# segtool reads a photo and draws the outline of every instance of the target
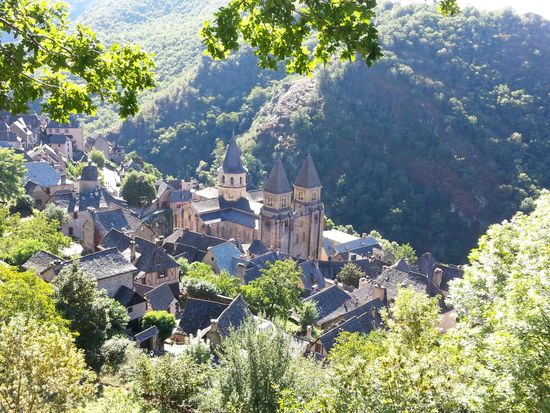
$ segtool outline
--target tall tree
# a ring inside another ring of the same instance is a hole
[[[4,412],[33,413],[31,412],[58,413],[69,411],[94,393],[94,387],[91,382],[91,377],[87,371],[82,353],[76,349],[70,333],[59,329],[56,325],[30,318],[26,319],[22,315],[0,323],[0,361],[0,410]]]
[[[124,178],[121,187],[121,195],[130,205],[141,206],[149,204],[156,196],[155,184],[155,180],[154,176],[143,172],[133,171],[129,171]]]
[[[374,22],[377,4],[376,0],[348,0],[340,1],[304,0],[275,0],[271,1],[255,0],[231,0],[227,6],[221,7],[215,15],[213,22],[206,22],[201,34],[208,53],[215,58],[222,59],[227,57],[230,53],[238,50],[240,37],[252,47],[258,59],[259,67],[277,69],[279,63],[284,62],[287,71],[302,74],[310,74],[317,64],[326,64],[336,55],[343,60],[355,60],[357,54],[370,66],[382,56],[377,30]],[[443,14],[455,14],[459,11],[456,0],[443,0],[439,2],[440,10]]]
[[[299,286],[302,270],[294,260],[286,260],[273,263],[268,263],[266,268],[261,270],[261,274],[258,278],[242,288],[243,295],[248,305],[257,313],[261,313],[271,319],[278,317],[287,319],[290,313],[291,309],[299,305],[300,301],[301,290]]]
[[[12,201],[23,193],[23,179],[26,171],[24,165],[24,160],[23,155],[15,153],[12,149],[0,148],[0,204],[7,203]]]
[[[117,105],[119,115],[124,118],[138,111],[137,98],[139,92],[153,86],[153,62],[150,56],[143,52],[136,46],[124,46],[114,43],[108,49],[100,43],[93,31],[80,24],[69,30],[69,22],[66,4],[58,1],[0,0],[0,35],[2,39],[0,46],[0,110],[4,109],[14,113],[27,112],[29,102],[44,98],[41,108],[56,120],[66,121],[70,113],[94,113],[98,103],[94,98]]]
[[[352,287],[358,288],[360,279],[365,275],[358,266],[352,262],[347,262],[338,274],[339,281],[349,286],[354,286]]]

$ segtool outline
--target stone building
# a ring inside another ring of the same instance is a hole
[[[182,213],[182,226],[187,229],[226,239],[234,239],[249,245],[255,240],[261,240],[264,245],[295,257],[318,258],[321,252],[324,215],[324,207],[321,201],[321,190],[322,186],[311,156],[307,155],[292,189],[280,160],[276,160],[262,191],[247,191],[247,170],[242,163],[240,151],[234,138],[229,143],[223,164],[218,170],[217,197],[195,200],[184,205]]]

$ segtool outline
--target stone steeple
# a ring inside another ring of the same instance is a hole
[[[219,195],[226,200],[231,201],[246,197],[247,175],[247,169],[242,165],[241,154],[234,135],[233,136],[228,145],[226,155],[223,164],[218,170],[218,187]]]
[[[295,181],[294,185],[302,188],[309,189],[318,188],[322,187],[320,179],[310,154],[308,154],[303,163],[300,171]]]
[[[292,193],[292,189],[283,167],[282,161],[278,158],[276,158],[271,171],[264,185],[263,191],[276,195],[288,193]]]
[[[236,174],[247,173],[247,169],[243,166],[241,158],[241,153],[238,146],[234,134],[228,145],[226,154],[221,170],[222,171],[227,174]]]

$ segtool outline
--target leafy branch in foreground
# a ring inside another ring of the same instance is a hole
[[[201,35],[209,55],[217,59],[223,59],[239,49],[239,36],[254,49],[260,68],[276,69],[279,63],[284,62],[288,73],[310,74],[316,65],[321,64],[325,65],[336,55],[342,60],[355,60],[357,54],[370,66],[382,56],[375,20],[377,0],[231,0],[228,5],[219,9],[211,22],[205,22]],[[453,15],[460,12],[456,0],[442,0],[438,2],[440,12],[444,15]]]
[[[153,72],[154,64],[151,57],[137,46],[122,46],[114,43],[108,49],[98,41],[96,34],[87,27],[78,24],[74,30],[69,30],[69,21],[66,3],[53,1],[11,0],[0,0],[0,106],[0,110],[7,110],[13,113],[27,112],[28,103],[43,98],[42,109],[56,120],[66,121],[71,113],[93,114],[97,108],[94,97],[101,101],[117,105],[119,115],[124,118],[138,111],[137,98],[139,92],[154,86]]]

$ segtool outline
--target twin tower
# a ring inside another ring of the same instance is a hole
[[[263,187],[263,205],[260,210],[257,236],[267,247],[295,257],[310,258],[318,258],[321,251],[324,220],[324,207],[321,201],[321,182],[311,156],[307,155],[292,188],[289,182],[281,160],[277,158]],[[242,164],[239,149],[233,138],[228,146],[226,156],[222,165],[218,171],[218,187],[219,195],[228,201],[236,201],[247,196],[246,186],[247,171]]]

